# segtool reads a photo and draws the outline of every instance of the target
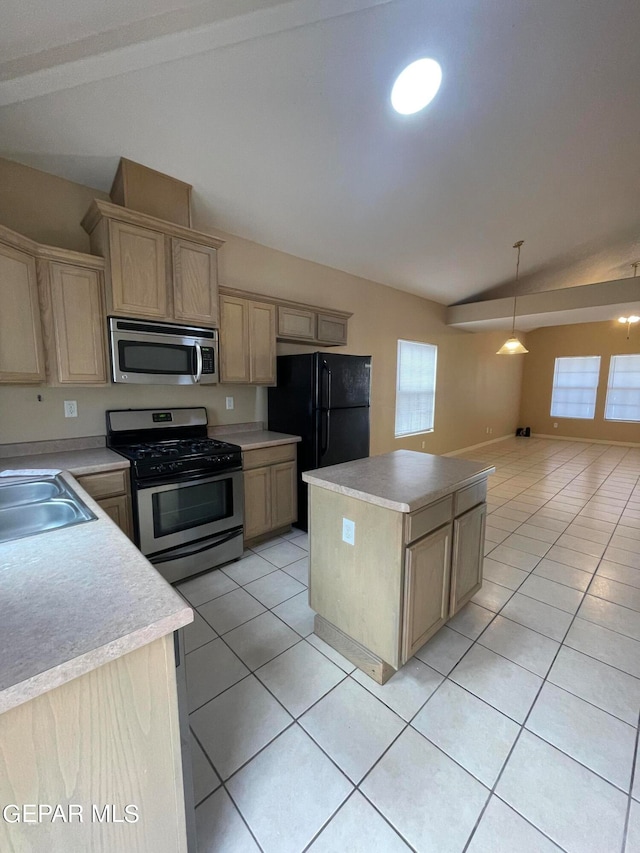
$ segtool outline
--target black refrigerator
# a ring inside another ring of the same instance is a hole
[[[281,356],[277,357],[277,387],[270,387],[268,393],[268,426],[270,430],[300,435],[302,440],[298,447],[298,526],[307,531],[307,486],[301,480],[302,472],[369,456],[369,424],[371,357],[316,352],[307,354]]]

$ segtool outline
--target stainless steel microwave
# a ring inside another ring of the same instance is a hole
[[[192,385],[197,384],[214,384],[218,382],[218,330],[131,319],[109,318],[110,348],[113,381],[119,383]]]

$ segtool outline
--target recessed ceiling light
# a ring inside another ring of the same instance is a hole
[[[434,59],[424,58],[413,62],[400,73],[393,86],[391,93],[391,102],[394,109],[399,113],[405,115],[416,113],[428,105],[435,96],[440,86],[442,78],[442,71],[440,65]]]

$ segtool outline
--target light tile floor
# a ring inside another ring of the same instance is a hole
[[[511,439],[466,454],[497,466],[489,485],[484,589],[381,688],[313,634],[313,614],[307,604],[308,538],[298,530],[257,547],[238,562],[181,584],[180,590],[197,610],[196,622],[187,631],[187,669],[199,853],[280,853],[413,850],[428,853],[640,853],[640,761],[637,756],[640,691],[640,449],[538,439]]]

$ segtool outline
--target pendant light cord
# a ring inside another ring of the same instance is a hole
[[[517,249],[517,255],[516,274],[514,286],[514,306],[513,310],[512,333],[512,337],[515,337],[515,325],[516,315],[517,293],[519,274],[520,255],[521,247],[525,241],[519,239],[512,247]]]

